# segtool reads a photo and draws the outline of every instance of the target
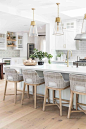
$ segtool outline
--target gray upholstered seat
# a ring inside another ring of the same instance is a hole
[[[39,76],[36,71],[32,70],[23,70],[23,75],[24,81],[25,83],[34,84],[39,84],[44,82],[44,78],[43,77],[39,77]]]
[[[70,87],[72,91],[80,92],[85,93],[86,93],[86,76],[84,75],[79,75],[71,74],[69,75],[70,81]]]
[[[18,74],[16,70],[15,69],[5,68],[5,70],[6,80],[11,81],[15,81],[13,82],[18,81],[22,81],[23,79],[23,75],[22,74]]]
[[[61,73],[51,72],[44,72],[45,85],[48,87],[58,88],[61,89],[59,88],[64,88],[70,85],[70,84],[69,80],[64,80],[64,79]]]

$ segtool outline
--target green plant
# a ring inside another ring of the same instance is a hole
[[[45,53],[45,57],[49,58],[48,59],[48,63],[51,64],[50,58],[54,57],[52,55],[47,53],[46,51]]]
[[[59,53],[58,52],[57,57],[61,57],[61,53]]]
[[[12,36],[12,39],[15,39],[16,37],[17,36]]]
[[[63,52],[58,52],[57,57],[61,57],[62,54],[63,56]]]
[[[30,58],[39,58],[39,60],[41,60],[46,57],[48,58],[48,62],[50,65],[51,61],[50,63],[50,58],[54,57],[52,55],[47,53],[48,52],[37,51],[39,50],[35,48],[34,50],[34,54],[31,54]]]

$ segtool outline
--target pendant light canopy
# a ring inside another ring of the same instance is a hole
[[[86,15],[85,13],[83,20],[82,26],[81,33],[86,33]]]
[[[37,28],[36,23],[34,20],[34,10],[36,9],[32,8],[33,12],[33,21],[31,21],[30,30],[29,31],[29,35],[30,37],[37,36],[38,36]]]
[[[59,36],[64,34],[63,31],[62,23],[60,18],[59,15],[59,4],[61,3],[56,3],[58,8],[57,9],[57,13],[58,15],[55,20],[54,30],[53,35],[55,35]]]

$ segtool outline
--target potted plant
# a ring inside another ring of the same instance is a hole
[[[47,53],[46,51],[45,53],[45,57],[49,58],[48,59],[48,63],[51,64],[50,58],[54,57],[52,55]]]
[[[60,61],[61,59],[61,53],[58,53],[57,56],[57,60]]]
[[[48,58],[48,62],[50,65],[51,61],[50,63],[50,58],[54,57],[52,55],[47,53],[48,52],[37,51],[39,50],[35,48],[34,50],[34,54],[31,54],[30,58],[38,58],[39,59],[38,64],[39,65],[43,65],[44,63],[45,62],[41,60],[46,57]]]

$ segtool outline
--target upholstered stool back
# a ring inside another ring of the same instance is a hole
[[[15,69],[5,68],[5,74],[6,80],[11,81],[19,81],[23,80],[23,77],[20,73],[19,75]]]
[[[86,93],[86,76],[84,75],[79,75],[71,74],[69,75],[70,81],[70,86],[71,90],[77,92]]]
[[[23,70],[23,75],[24,81],[25,83],[34,84],[38,84],[44,82],[44,78],[39,77],[36,71],[34,70],[30,70],[26,69],[28,70]]]
[[[64,88],[68,86],[69,86],[69,81],[63,79],[63,77],[61,73],[53,72],[44,72],[45,85],[49,87],[58,88]]]

